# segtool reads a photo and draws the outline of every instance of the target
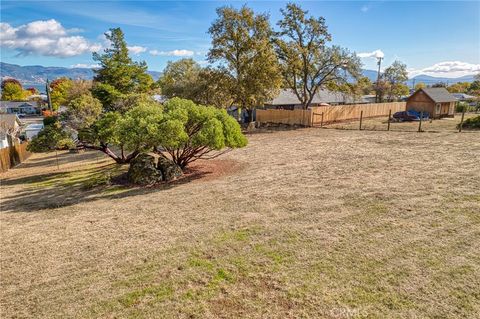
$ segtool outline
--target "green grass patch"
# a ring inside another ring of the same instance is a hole
[[[139,303],[148,296],[150,298],[149,302],[161,302],[165,300],[173,295],[173,289],[171,286],[163,285],[156,285],[148,287],[141,289],[132,291],[124,295],[118,299],[119,303],[124,307],[131,307]]]

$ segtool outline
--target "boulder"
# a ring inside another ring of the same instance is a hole
[[[159,157],[158,161],[157,168],[161,172],[164,181],[170,181],[175,179],[181,176],[183,173],[180,167],[172,161],[171,160],[164,157]]]
[[[256,129],[256,125],[255,123],[257,122],[249,122],[246,130],[248,131],[246,132],[251,132],[255,130]]]
[[[163,180],[162,172],[157,169],[155,161],[155,157],[145,153],[141,153],[130,162],[130,166],[128,172],[128,179],[131,183],[139,185],[152,185],[159,182]]]

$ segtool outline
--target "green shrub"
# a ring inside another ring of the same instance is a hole
[[[55,124],[58,122],[58,117],[54,115],[52,116],[48,116],[43,119],[43,123],[45,127],[48,126]]]
[[[75,149],[76,147],[76,145],[74,141],[69,137],[64,137],[66,138],[61,138],[57,143],[56,148],[60,150],[64,150]]]
[[[67,147],[67,145],[71,146],[73,142],[70,137],[68,133],[64,131],[59,122],[55,122],[51,124],[46,126],[32,139],[28,145],[27,150],[31,152],[45,152],[52,151],[56,149],[63,149]]]
[[[169,153],[173,161],[183,169],[190,163],[197,159],[201,158],[208,159],[216,155],[215,151],[219,151],[228,148],[240,148],[247,145],[247,138],[242,134],[240,126],[234,118],[228,115],[224,109],[220,109],[210,106],[198,105],[189,100],[177,98],[174,98],[167,101],[164,105],[163,119],[160,126],[162,134],[158,135],[157,147],[164,150]],[[170,132],[175,132],[175,134],[167,134]]]
[[[464,129],[473,129],[475,130],[480,129],[480,116],[475,116],[477,117],[470,118],[464,121],[462,127]],[[459,128],[460,124],[459,125],[458,123],[457,128]]]

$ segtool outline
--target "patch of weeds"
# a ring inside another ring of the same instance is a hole
[[[213,263],[210,261],[204,258],[196,257],[190,257],[187,263],[191,267],[196,267],[201,268],[208,271],[212,271],[214,267]]]
[[[258,244],[254,246],[255,251],[260,254],[268,258],[274,265],[278,266],[284,263],[288,260],[290,256],[286,251],[282,251],[265,245],[263,244]]]
[[[229,263],[233,265],[239,273],[239,274],[243,275],[247,275],[249,270],[251,266],[246,257],[242,256],[235,256],[229,260]]]
[[[151,282],[154,278],[154,273],[149,271],[148,269],[141,269],[143,270],[139,270],[138,274],[136,276],[118,281],[113,283],[112,286],[116,288],[131,287],[147,282]]]
[[[122,296],[118,301],[123,307],[130,307],[139,303],[143,299],[147,297],[152,298],[151,302],[159,302],[163,301],[167,299],[173,295],[173,288],[168,285],[156,285],[141,289],[132,291]]]
[[[377,286],[375,287],[362,285],[353,287],[352,288],[349,293],[345,294],[341,297],[342,303],[353,307],[366,306],[370,306],[375,304],[380,305],[390,310],[397,310],[406,309],[414,307],[414,302],[407,297],[409,296],[396,292],[389,291],[386,287]]]
[[[215,237],[215,241],[221,243],[239,242],[243,242],[248,241],[251,237],[251,236],[256,234],[260,232],[260,228],[258,227],[254,227],[250,228],[247,228],[235,230],[226,231],[222,232],[217,236]]]
[[[210,283],[211,286],[215,286],[224,281],[229,282],[233,282],[234,280],[234,278],[232,274],[228,271],[222,268],[218,268]]]

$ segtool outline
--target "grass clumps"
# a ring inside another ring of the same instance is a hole
[[[463,123],[462,126],[463,129],[480,130],[480,115],[478,116],[466,119]],[[458,128],[460,127],[460,123],[457,127]]]
[[[137,290],[131,291],[120,298],[119,301],[120,304],[125,307],[131,307],[141,302],[143,298],[150,297],[152,300],[152,302],[159,302],[164,300],[170,297],[173,293],[173,288],[169,286],[165,285],[156,285]]]

